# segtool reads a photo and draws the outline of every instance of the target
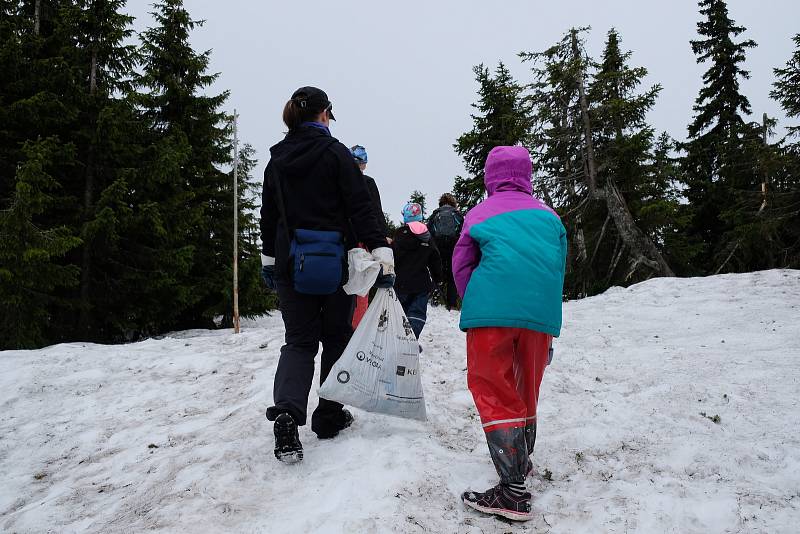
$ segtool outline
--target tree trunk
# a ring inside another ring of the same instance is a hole
[[[97,86],[97,49],[95,45],[92,48],[91,62],[90,73],[90,95],[94,96],[96,94]]]
[[[85,230],[91,220],[93,198],[95,163],[93,141],[87,154],[87,165],[85,177],[84,206],[84,223],[82,259],[80,286],[80,299],[79,330],[84,339],[90,339],[91,283],[91,268],[92,264],[91,243],[91,238]]]
[[[79,330],[86,340],[90,339],[91,283],[92,250],[91,243],[91,238],[85,230],[92,218],[92,212],[95,169],[95,158],[94,137],[89,142],[85,178],[84,203],[84,230],[83,234],[84,240],[82,254],[80,289],[80,299]],[[95,97],[97,88],[96,80],[97,62],[97,52],[96,47],[92,47],[90,71],[90,96]],[[96,128],[96,117],[92,124]],[[94,105],[94,98],[91,103]]]
[[[585,140],[588,172],[588,184],[590,196],[595,197],[597,186],[597,173],[591,128],[585,84],[585,68],[582,63],[578,73],[578,88]],[[580,59],[580,52],[577,39],[577,30],[572,30],[572,45],[574,60]]]
[[[576,257],[576,263],[581,263],[587,259],[588,255],[585,238],[582,225],[582,217],[580,212],[575,215],[575,239],[578,250]],[[571,177],[567,183],[567,184],[572,203],[577,197],[577,193]],[[567,162],[566,167],[567,174],[571,176],[571,168],[568,160]]]
[[[621,258],[623,254],[625,249],[625,245],[622,241],[618,235],[615,245],[614,253],[612,256],[612,262],[609,269],[607,276],[607,282],[605,283],[610,283],[613,277],[613,275]]]
[[[41,0],[36,0],[34,10],[34,34],[37,38],[40,34],[41,10]]]
[[[593,253],[589,262],[589,265],[592,265],[602,242],[604,238],[608,224],[611,219],[611,215],[607,215],[602,227],[601,232],[595,246]]]
[[[613,219],[619,235],[629,250],[636,265],[641,264],[645,265],[661,276],[676,276],[650,238],[639,229],[621,193],[616,186],[613,180],[609,177],[602,188],[597,187],[597,169],[594,150],[591,123],[585,85],[585,74],[582,66],[578,76],[578,88],[585,141],[587,182],[591,197],[604,200],[609,214]],[[572,39],[573,53],[577,59],[580,53],[577,40],[577,33],[573,30]]]
[[[628,247],[635,261],[639,262],[649,267],[654,271],[662,276],[674,277],[674,273],[652,241],[637,225],[625,202],[624,198],[613,180],[609,176],[602,191],[608,211],[615,223],[618,233]]]

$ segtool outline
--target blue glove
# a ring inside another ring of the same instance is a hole
[[[375,282],[373,287],[387,289],[393,287],[395,282],[396,277],[395,274],[384,274],[383,268],[381,265],[381,269]]]
[[[274,291],[276,288],[275,278],[274,265],[270,265],[266,266],[262,266],[261,272],[261,276],[265,284],[270,290]]]

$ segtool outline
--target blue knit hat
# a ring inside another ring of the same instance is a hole
[[[405,224],[412,222],[421,222],[423,218],[422,208],[421,208],[420,204],[412,202],[408,202],[403,208],[401,213]]]
[[[358,163],[362,163],[364,164],[368,163],[368,158],[366,148],[360,145],[354,145],[351,149],[351,153]]]

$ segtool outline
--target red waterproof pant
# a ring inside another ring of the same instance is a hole
[[[355,306],[351,323],[353,331],[355,331],[363,318],[368,308],[369,304],[369,296],[367,295],[362,297],[357,295],[355,301]],[[359,243],[359,247],[366,250],[366,247],[361,243]]]
[[[535,421],[540,386],[547,363],[552,336],[547,334],[526,329],[501,327],[469,328],[467,335],[468,386],[472,394],[485,431],[513,427],[520,427]]]
[[[499,327],[469,329],[467,335],[468,385],[480,416],[492,459],[502,483],[522,483],[532,466],[530,458],[536,438],[536,414],[540,386],[547,363],[552,336],[527,329]]]
[[[354,332],[358,326],[363,318],[368,308],[369,304],[369,300],[368,296],[360,297],[362,296],[356,296],[355,303],[355,307],[352,320],[352,327]]]

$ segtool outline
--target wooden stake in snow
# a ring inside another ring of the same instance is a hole
[[[240,331],[239,308],[238,301],[239,292],[238,283],[238,167],[239,163],[238,142],[238,113],[234,110],[233,124],[234,142],[234,161],[233,178],[234,204],[233,257],[233,319],[234,333],[238,334]]]

